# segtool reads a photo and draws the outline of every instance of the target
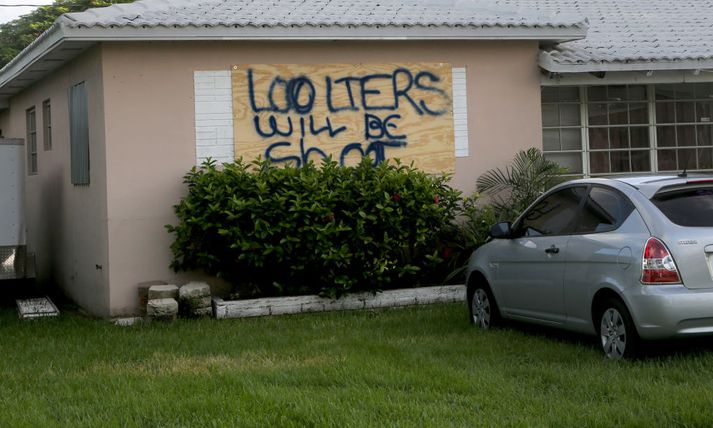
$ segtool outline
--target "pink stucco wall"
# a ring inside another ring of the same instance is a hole
[[[180,179],[195,162],[194,99],[193,72],[197,70],[228,70],[232,64],[287,63],[360,63],[449,62],[455,67],[467,67],[469,131],[469,157],[457,159],[453,184],[466,192],[473,191],[476,177],[487,169],[505,164],[518,149],[541,145],[541,119],[539,93],[539,73],[536,61],[538,49],[536,42],[509,42],[256,42],[248,43],[226,42],[172,42],[103,44],[103,55],[108,199],[107,203],[110,277],[109,299],[112,315],[135,310],[137,283],[152,279],[179,280],[169,269],[171,238],[163,225],[176,221],[171,208],[186,191]]]
[[[49,76],[11,99],[9,109],[0,113],[0,127],[7,138],[26,138],[26,110],[34,106],[37,113],[38,141],[38,174],[26,177],[26,207],[28,238],[28,248],[36,253],[38,279],[49,286],[59,286],[73,299],[95,315],[106,316],[110,313],[108,286],[109,274],[105,163],[102,55],[101,47],[97,46],[84,53]],[[86,81],[89,105],[91,182],[89,186],[71,185],[69,161],[70,157],[69,134],[68,89],[81,81]],[[42,102],[51,99],[52,117],[52,149],[45,152],[42,128]]]
[[[11,100],[11,109],[0,112],[0,126],[6,137],[25,137],[25,109],[36,105],[40,126],[42,101],[51,98],[53,111],[53,150],[44,152],[39,132],[39,174],[27,177],[28,243],[37,254],[40,280],[58,284],[80,304],[99,316],[113,316],[137,311],[137,283],[157,279],[181,283],[192,275],[177,275],[169,269],[171,237],[163,226],[175,222],[172,206],[186,193],[181,177],[196,163],[193,71],[227,70],[234,64],[289,63],[368,63],[445,62],[467,68],[469,157],[457,159],[453,184],[467,193],[473,191],[476,177],[489,168],[504,165],[518,149],[541,145],[541,122],[536,42],[401,42],[166,42],[106,43],[98,45]],[[69,148],[68,87],[85,80],[89,91],[91,185],[74,187],[70,182]]]

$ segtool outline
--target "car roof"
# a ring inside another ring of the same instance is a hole
[[[648,198],[652,197],[663,188],[682,186],[692,184],[713,184],[713,174],[692,174],[694,173],[683,176],[677,175],[648,175],[626,176],[603,178],[592,178],[573,181],[576,183],[607,184],[617,187],[615,183],[622,183],[628,185],[637,189]]]

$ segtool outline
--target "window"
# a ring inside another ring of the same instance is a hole
[[[34,106],[26,111],[26,120],[27,142],[26,148],[27,148],[27,165],[29,175],[36,175],[38,171],[37,137],[36,120],[36,111]]]
[[[615,190],[605,188],[593,185],[586,199],[581,213],[578,219],[576,229],[577,233],[597,233],[611,231],[617,229],[626,219],[634,209],[633,205],[626,197]]]
[[[52,149],[52,135],[51,128],[52,130],[51,119],[51,107],[50,100],[48,99],[43,102],[42,106],[43,114],[43,127],[44,135],[43,133],[44,150],[48,151]]]
[[[693,171],[713,171],[713,83],[686,83],[680,84],[587,86],[579,87],[542,87],[543,150],[547,158],[567,167],[572,175],[590,176],[656,172]]]
[[[641,172],[650,171],[650,165],[648,121],[649,121],[646,87],[641,85],[633,86],[593,86],[588,88],[587,93],[588,129],[590,174]]]
[[[554,161],[567,168],[570,173],[579,174],[583,173],[582,166],[582,124],[580,114],[580,102],[579,87],[544,87],[542,93],[543,151],[547,159]]]
[[[656,121],[656,128],[658,155],[658,171],[705,170],[713,169],[713,141],[711,132],[713,113],[713,83],[698,83],[696,84],[658,85],[655,89]]]
[[[530,236],[536,236],[559,235],[571,233],[573,220],[576,216],[580,203],[587,189],[581,186],[564,188],[546,197],[526,212],[519,224],[516,228],[521,235]]]
[[[90,183],[89,142],[88,111],[86,87],[84,81],[70,88],[69,93],[70,139],[71,163],[71,179],[73,184],[78,185],[86,185]]]
[[[692,227],[713,227],[713,188],[709,187],[701,188],[687,189],[662,193],[655,196],[652,201],[662,213],[674,223],[681,226]]]

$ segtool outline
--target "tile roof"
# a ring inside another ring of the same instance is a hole
[[[144,0],[129,4],[122,4],[75,13],[66,14],[63,18],[64,24],[72,28],[149,27],[259,27],[348,26],[366,27],[387,26],[485,27],[562,28],[567,27],[586,28],[586,21],[579,15],[567,13],[552,13],[526,10],[517,5],[508,5],[490,1],[465,0],[210,0],[197,2],[189,0]]]
[[[200,2],[188,0],[144,0],[131,4],[123,4],[64,16],[64,25],[74,28],[218,27],[253,28],[325,27],[376,28],[390,27],[400,29],[416,27],[459,28],[502,28],[506,29],[529,28],[589,28],[585,38],[543,47],[539,64],[547,70],[564,72],[645,69],[695,69],[703,61],[710,68],[713,62],[713,0],[209,0]]]
[[[520,39],[539,40],[541,47],[539,63],[544,70],[562,73],[579,73],[620,70],[690,70],[713,69],[713,0],[200,0],[141,0],[130,4],[121,4],[63,15],[55,24],[0,71],[0,109],[7,99],[98,41],[125,40],[166,40],[361,39],[367,40],[398,39]]]
[[[535,13],[576,14],[586,17],[590,23],[586,38],[543,48],[540,60],[541,66],[552,71],[585,71],[671,69],[696,69],[697,65],[711,67],[713,59],[713,0],[493,0],[488,4],[523,7],[531,10]]]
[[[0,110],[7,104],[7,100],[97,42],[106,41],[188,40],[482,40],[530,40],[556,42],[581,38],[587,34],[587,20],[581,16],[567,13],[534,12],[518,6],[473,0],[172,0],[141,0],[133,3],[120,4],[63,15],[45,32],[0,70]]]

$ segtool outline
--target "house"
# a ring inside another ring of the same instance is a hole
[[[137,283],[151,279],[186,280],[169,269],[171,238],[163,225],[175,222],[172,207],[185,192],[181,176],[208,157],[222,161],[258,156],[298,163],[330,155],[349,165],[365,153],[375,159],[398,158],[433,172],[454,171],[454,186],[472,192],[476,177],[489,168],[504,165],[517,150],[537,146],[576,175],[713,169],[713,142],[711,130],[713,41],[713,1],[515,0],[298,0],[225,0],[187,1],[146,0],[65,15],[0,72],[0,136],[24,139],[27,153],[26,199],[28,248],[36,253],[38,279],[58,284],[83,307],[98,316],[116,316],[137,310]]]

